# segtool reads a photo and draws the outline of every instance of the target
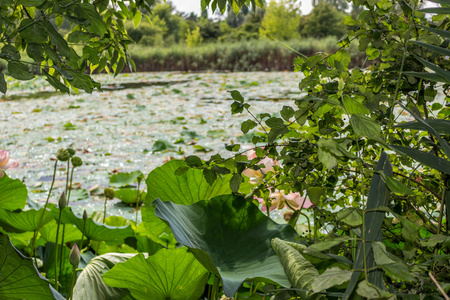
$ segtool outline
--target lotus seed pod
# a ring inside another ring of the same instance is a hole
[[[69,151],[70,157],[73,157],[75,154],[75,150],[71,148],[67,148],[68,153]]]
[[[70,252],[69,259],[70,264],[73,266],[77,267],[80,261],[81,255],[81,254],[77,245],[78,244],[74,244]]]
[[[85,222],[88,218],[88,215],[86,211],[87,210],[84,210],[83,215],[83,219]]]
[[[82,159],[76,156],[75,156],[71,158],[71,161],[74,167],[78,167],[82,165],[83,163]]]
[[[56,154],[58,160],[62,161],[66,161],[70,158],[70,154],[68,150],[62,148],[58,150]]]
[[[58,202],[59,206],[60,209],[64,209],[67,205],[67,202],[66,197],[64,192],[63,192],[60,197]]]
[[[113,199],[115,197],[115,193],[114,189],[110,188],[105,188],[104,191],[104,193],[107,199]]]

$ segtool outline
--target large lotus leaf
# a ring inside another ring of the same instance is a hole
[[[186,167],[183,161],[177,160],[172,160],[157,168],[150,172],[146,180],[147,188],[148,192],[146,197],[145,204],[150,205],[157,197],[164,201],[171,201],[178,204],[190,205],[201,200],[206,200],[219,195],[230,194],[231,192],[229,183],[232,176],[230,174],[217,178],[211,186],[204,177],[202,170],[196,169],[189,169],[184,175],[175,175],[175,171],[181,167]]]
[[[28,192],[26,186],[18,179],[14,180],[10,178],[5,174],[0,180],[0,208],[3,209],[13,210],[22,209],[25,207]]]
[[[0,299],[20,299],[41,300],[55,299],[62,300],[65,298],[54,290],[49,283],[38,271],[34,266],[30,258],[27,258],[20,253],[11,243],[7,235],[0,233]]]
[[[125,262],[118,264],[110,271],[103,275],[103,279],[109,286],[129,289],[132,296],[139,300],[153,299],[154,300],[163,300],[167,299],[176,300],[198,300],[203,293],[204,288],[209,276],[208,272],[195,258],[191,253],[187,252],[187,248],[177,248],[175,249],[162,249],[152,256],[145,259],[144,254],[139,254]]]
[[[71,224],[67,224],[65,227],[61,225],[59,229],[58,242],[60,244],[62,240],[62,233],[64,229],[64,241],[67,242],[81,240],[82,234],[80,230],[75,226]],[[40,229],[40,233],[42,238],[47,242],[55,242],[56,238],[57,228],[57,223],[54,219]]]
[[[145,206],[141,208],[142,217],[145,228],[146,234],[154,241],[168,248],[175,247],[176,241],[173,235],[169,226],[155,215],[155,207],[151,206]]]
[[[16,232],[36,231],[43,212],[43,208],[39,210],[32,209],[25,211],[15,212],[11,212],[4,209],[0,209],[0,224],[5,230],[9,231],[8,228]],[[53,220],[53,216],[51,214],[48,209],[43,216],[41,225],[44,225]]]
[[[117,227],[103,224],[95,222],[92,218],[87,218],[85,226],[85,236],[91,240],[100,241],[123,241],[126,237],[134,236],[134,232],[130,225]],[[84,227],[84,222],[83,218],[79,218],[75,216],[71,210],[68,207],[63,210],[61,220],[62,224],[74,224],[82,232]],[[52,209],[52,213],[55,217],[59,215],[59,211],[56,207]]]
[[[144,176],[142,172],[140,171],[133,171],[135,172],[125,173],[118,173],[111,176],[109,185],[115,187],[124,187],[132,184],[137,178],[141,176],[142,177]]]
[[[113,268],[117,263],[124,262],[137,254],[108,253],[104,255],[98,256],[92,259],[82,271],[77,279],[74,289],[73,299],[80,299],[101,300],[105,299],[112,300],[121,299],[130,292],[125,288],[114,288],[107,285],[103,280],[102,275]]]
[[[189,247],[200,262],[209,270],[222,277],[225,295],[229,297],[233,296],[244,280],[248,279],[263,279],[288,287],[290,284],[280,262],[271,245],[271,240],[276,237],[292,241],[296,235],[295,229],[288,225],[281,225],[276,223],[261,212],[257,206],[246,201],[243,197],[230,195],[222,195],[207,201],[201,201],[189,206],[175,204],[171,202],[163,202],[157,198],[156,202],[156,215],[162,219],[168,222],[177,241]]]

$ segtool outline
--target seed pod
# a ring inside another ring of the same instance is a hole
[[[110,188],[105,188],[104,191],[104,195],[105,195],[107,199],[114,199],[115,195],[115,193],[114,189]]]
[[[61,161],[66,161],[70,158],[70,154],[68,150],[62,148],[58,150],[56,154],[57,159]]]
[[[71,160],[72,164],[74,167],[78,167],[82,165],[83,163],[82,159],[76,156],[72,157]]]

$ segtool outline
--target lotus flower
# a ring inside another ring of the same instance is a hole
[[[2,150],[0,150],[0,177],[1,179],[4,175],[4,170],[12,168],[17,168],[19,165],[18,161],[10,159],[10,155],[8,151]]]
[[[269,196],[271,200],[271,208],[273,207],[275,208],[282,209],[285,207],[286,203],[291,207],[297,210],[301,208],[308,208],[312,206],[312,204],[309,199],[305,199],[305,198],[300,196],[299,192],[294,193],[290,193],[286,195],[283,190],[279,191],[280,190],[275,190],[275,192],[271,193]]]
[[[250,178],[251,178],[250,183],[253,184],[258,184],[265,174],[271,171],[273,172],[274,170],[274,166],[278,165],[278,162],[266,156],[255,165],[259,165],[263,164],[265,166],[264,167],[257,170],[256,170],[249,168],[245,169],[242,173],[244,175]],[[249,150],[246,154],[248,159],[251,160],[257,157],[257,156],[254,150]]]

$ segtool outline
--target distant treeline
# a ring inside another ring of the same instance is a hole
[[[323,39],[308,38],[283,42],[264,40],[245,41],[229,43],[206,44],[193,47],[188,47],[180,45],[176,45],[169,47],[155,47],[135,46],[131,48],[131,54],[136,66],[136,71],[141,72],[170,71],[204,71],[208,70],[219,71],[276,71],[293,70],[293,60],[300,53],[309,56],[314,54],[319,51],[330,53],[338,49],[336,38],[331,36]],[[355,48],[352,63],[354,64],[362,64],[364,57]],[[124,71],[129,71],[129,69],[124,69]]]

